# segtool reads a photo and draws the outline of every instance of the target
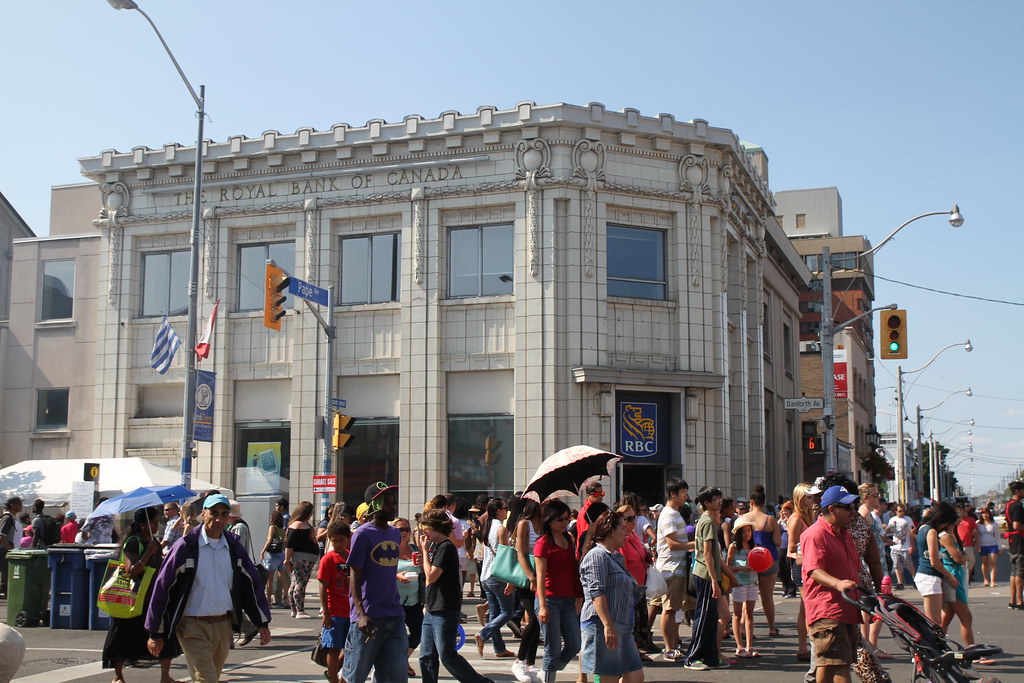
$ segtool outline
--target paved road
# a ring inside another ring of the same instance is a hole
[[[242,682],[314,682],[323,680],[323,671],[310,660],[309,651],[317,636],[316,621],[292,621],[284,610],[275,610],[272,628],[275,640],[267,647],[249,646],[231,651],[224,680]],[[728,671],[689,672],[677,664],[658,661],[645,668],[648,681],[687,681],[730,682],[799,681],[806,665],[795,661],[796,643],[795,631],[796,601],[784,599],[777,593],[776,598],[781,637],[768,638],[762,620],[758,623],[756,647],[762,656],[756,660],[740,660]],[[101,670],[99,661],[105,632],[27,628],[23,630],[29,649],[26,659],[14,680],[18,683],[51,683],[73,681],[84,683],[110,683],[112,672]],[[970,600],[975,617],[976,641],[1000,645],[1006,652],[994,666],[985,667],[985,675],[998,677],[1005,683],[1024,680],[1024,667],[1020,659],[1024,651],[1024,612],[1007,610],[1008,595],[1003,567],[1002,587],[972,589]],[[463,648],[462,652],[481,673],[502,682],[514,681],[507,660],[495,660],[489,653],[481,660],[473,646]],[[912,674],[908,656],[896,650],[894,642],[885,629],[879,646],[897,656],[884,663],[897,683],[911,681]],[[157,683],[160,677],[157,669],[126,669],[128,683]],[[178,659],[171,672],[181,680],[188,677],[183,661]],[[915,589],[902,591],[901,596],[919,605],[920,599]],[[559,682],[572,683],[578,672],[577,668],[559,676]],[[6,619],[6,605],[0,601],[0,614]],[[442,681],[453,680],[442,675]]]

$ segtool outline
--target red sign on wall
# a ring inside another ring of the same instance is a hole
[[[847,353],[845,349],[835,349],[833,353],[834,364],[833,366],[835,382],[835,398],[847,398],[848,394]]]

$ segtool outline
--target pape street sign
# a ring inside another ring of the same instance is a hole
[[[347,400],[339,398],[333,397],[330,400],[330,404],[332,408],[339,409],[347,409]]]
[[[789,410],[797,410],[802,413],[815,409],[823,409],[823,398],[810,398],[802,397],[800,398],[788,398],[784,399],[784,409]]]
[[[289,285],[289,292],[295,296],[318,304],[324,306],[328,306],[328,294],[327,290],[311,284],[294,277],[291,277]]]
[[[337,475],[313,475],[313,494],[334,494],[336,490],[336,481]]]

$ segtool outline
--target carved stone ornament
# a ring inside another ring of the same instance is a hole
[[[424,274],[425,250],[424,203],[424,189],[421,187],[410,190],[410,199],[412,203],[412,209],[413,275],[416,285],[422,285]]]
[[[99,217],[100,223],[105,222],[108,227],[114,228],[119,227],[120,219],[129,215],[131,199],[130,193],[126,185],[120,182],[103,184],[101,188],[103,206],[100,211]]]
[[[527,198],[527,249],[529,274],[535,278],[539,272],[539,213],[540,191],[537,183],[538,179],[550,176],[550,148],[543,139],[521,140],[516,146],[516,159],[517,167],[515,178],[524,181]]]
[[[120,277],[120,259],[123,228],[110,226],[108,236],[108,290],[107,294],[109,303],[113,306],[117,306],[117,300],[120,289],[119,285]]]
[[[589,140],[580,140],[575,144],[572,155],[574,178],[582,178],[585,182],[583,201],[582,234],[583,268],[584,276],[589,278],[594,276],[594,246],[596,231],[597,193],[597,183],[605,181],[605,149],[603,143]]]
[[[205,209],[203,216],[204,255],[203,262],[203,288],[204,298],[213,299],[215,295],[215,267],[217,251],[216,241],[219,230],[219,220],[215,208]]]
[[[701,243],[702,227],[702,199],[711,195],[708,180],[710,165],[708,159],[690,154],[681,160],[679,166],[680,190],[689,197],[687,217],[688,265],[691,286],[696,289],[700,287],[702,275]]]
[[[311,282],[317,282],[317,275],[319,246],[319,222],[320,212],[317,199],[309,199],[304,202],[305,242],[305,277]]]

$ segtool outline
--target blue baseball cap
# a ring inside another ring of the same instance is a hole
[[[854,502],[858,499],[857,495],[849,493],[846,489],[838,485],[836,485],[829,488],[823,493],[820,505],[822,510],[827,509],[830,505],[837,504],[841,504],[848,505]]]
[[[231,506],[229,499],[224,494],[213,494],[206,497],[203,505],[203,509],[209,509],[218,504],[222,504],[230,510]]]

